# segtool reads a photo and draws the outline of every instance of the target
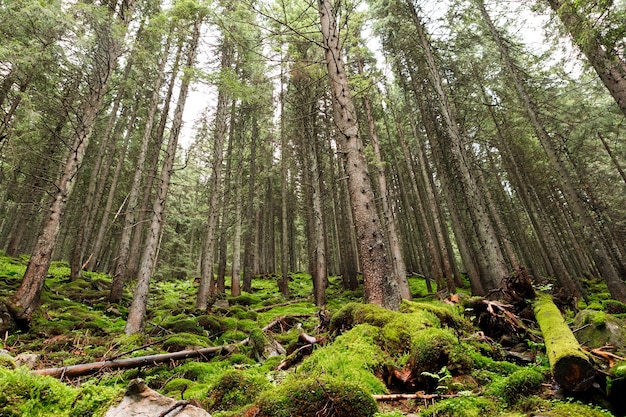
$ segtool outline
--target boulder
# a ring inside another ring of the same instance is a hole
[[[582,310],[576,316],[574,320],[575,335],[580,344],[592,349],[596,349],[608,345],[614,346],[614,353],[620,356],[626,356],[626,320],[621,319],[605,312],[593,310]]]
[[[138,417],[154,417],[158,416],[177,417],[212,417],[205,410],[192,404],[188,401],[179,401],[162,395],[151,389],[140,379],[135,379],[130,382],[125,395],[121,402],[116,406],[110,408],[105,415],[105,417],[125,417],[129,416]]]

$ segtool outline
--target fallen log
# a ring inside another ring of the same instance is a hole
[[[31,371],[34,373],[40,375],[50,376],[61,379],[65,377],[70,378],[92,374],[102,370],[112,370],[134,368],[166,362],[181,360],[198,357],[203,357],[212,356],[224,352],[229,353],[242,343],[211,347],[192,350],[186,350],[177,352],[144,356],[132,358],[109,360],[84,364],[75,365],[56,368],[49,368]]]
[[[534,303],[534,313],[543,335],[552,374],[556,382],[567,390],[577,392],[584,392],[592,386],[595,374],[595,370],[588,356],[582,349],[570,328],[564,320],[558,308],[554,303],[551,296],[547,294],[542,294],[537,297]]]

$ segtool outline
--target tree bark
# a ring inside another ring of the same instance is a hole
[[[386,230],[388,237],[391,260],[394,273],[398,280],[401,297],[408,300],[412,299],[407,278],[406,268],[399,235],[396,224],[397,220],[394,215],[389,200],[389,195],[386,176],[384,168],[384,163],[380,149],[379,137],[374,118],[371,102],[368,95],[364,94],[362,100],[369,131],[369,135],[374,155],[374,163],[377,170],[377,176],[378,186]],[[359,74],[364,75],[364,72],[362,59],[357,59],[358,70]]]
[[[399,277],[393,276],[393,270],[386,253],[385,238],[376,209],[374,195],[357,123],[357,117],[343,61],[337,23],[330,0],[319,0],[318,4],[325,56],[329,79],[333,99],[334,121],[338,131],[337,140],[340,152],[344,155],[352,211],[355,225],[364,281],[364,297],[366,302],[379,305],[391,309],[398,309],[400,300]]]
[[[137,217],[140,190],[143,170],[145,169],[145,163],[152,132],[158,108],[160,97],[159,92],[165,76],[165,67],[171,43],[171,33],[172,29],[170,29],[170,35],[167,40],[161,58],[157,75],[150,99],[150,105],[145,123],[144,129],[130,191],[128,197],[127,208],[121,235],[119,239],[117,259],[114,270],[111,289],[109,296],[109,301],[113,303],[120,303],[124,286],[126,280],[126,272],[130,249],[131,238]],[[178,71],[178,66],[180,54],[180,47],[173,65],[173,76],[174,80]]]
[[[566,200],[577,220],[582,226],[582,232],[592,248],[592,256],[596,265],[600,271],[612,296],[619,301],[626,302],[626,286],[611,258],[610,251],[601,238],[602,233],[601,229],[588,213],[580,197],[568,168],[559,157],[552,139],[539,119],[539,113],[534,102],[529,95],[519,71],[515,65],[507,47],[492,21],[485,7],[483,0],[476,0],[478,6],[485,22],[492,36],[498,47],[503,59],[503,63],[522,103],[528,118],[545,152],[549,162],[556,175],[560,187],[566,197]],[[626,94],[626,80],[622,91]],[[551,0],[551,4],[557,2]]]

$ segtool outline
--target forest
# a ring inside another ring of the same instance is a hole
[[[150,415],[187,415],[187,405],[222,416],[421,416],[626,415],[617,395],[626,377],[626,247],[626,1],[622,0],[317,0],[0,0],[0,415],[112,416],[132,396],[170,397],[172,409],[152,410]],[[20,354],[38,355],[36,362],[22,367]]]

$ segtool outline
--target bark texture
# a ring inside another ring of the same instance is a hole
[[[376,208],[372,186],[359,132],[355,107],[353,102],[343,61],[337,24],[330,0],[319,0],[319,9],[326,63],[333,99],[334,120],[337,130],[337,139],[339,151],[343,154],[348,181],[350,200],[357,236],[358,248],[364,279],[364,297],[366,302],[383,306],[392,309],[398,309],[400,298],[398,277],[393,276],[393,269],[387,256],[386,241]]]

